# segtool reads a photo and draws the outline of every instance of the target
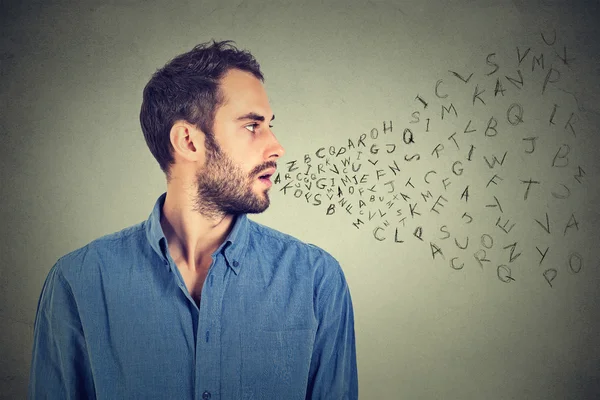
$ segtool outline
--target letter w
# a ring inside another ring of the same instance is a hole
[[[487,164],[488,164],[489,168],[494,168],[497,163],[501,165],[502,166],[505,160],[505,158],[507,154],[507,152],[505,152],[503,156],[501,162],[494,154],[491,163],[486,156],[483,157]]]

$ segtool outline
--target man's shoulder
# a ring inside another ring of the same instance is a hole
[[[90,264],[98,264],[98,260],[122,256],[124,252],[134,252],[145,237],[144,221],[112,233],[103,235],[80,247],[67,253],[58,259],[54,267],[61,275],[65,276],[80,275],[89,269]]]
[[[279,257],[285,255],[289,258],[290,255],[297,259],[301,258],[311,265],[322,265],[335,269],[339,269],[339,263],[330,253],[317,245],[303,241],[289,234],[285,233],[273,228],[251,220],[249,220],[250,237],[253,244]]]
[[[251,246],[256,254],[260,254],[261,261],[266,261],[260,264],[267,276],[277,275],[277,271],[285,271],[293,277],[290,281],[296,284],[303,281],[310,282],[311,287],[318,288],[318,292],[328,296],[334,293],[347,290],[348,285],[342,267],[336,258],[327,251],[317,245],[305,242],[293,236],[250,220],[250,234]],[[291,276],[284,273],[282,276]]]
[[[332,257],[327,251],[316,245],[306,242],[291,235],[252,220],[248,220],[251,236],[256,240],[269,241],[274,243],[275,245],[279,245],[288,248],[297,248],[312,253],[326,255]]]

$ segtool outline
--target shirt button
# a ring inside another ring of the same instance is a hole
[[[202,399],[205,400],[209,400],[211,397],[211,393],[208,391],[204,391],[202,394]]]
[[[238,267],[239,264],[237,260],[234,260],[233,262],[233,266],[236,267]]]

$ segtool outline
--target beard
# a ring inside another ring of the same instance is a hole
[[[253,192],[253,184],[260,173],[268,168],[277,167],[273,160],[257,166],[250,173],[245,174],[221,148],[210,135],[206,135],[205,147],[207,156],[204,169],[198,172],[196,178],[197,192],[194,201],[194,210],[209,218],[220,218],[227,214],[232,215],[251,213],[261,213],[267,209],[270,203],[267,189],[260,195]]]

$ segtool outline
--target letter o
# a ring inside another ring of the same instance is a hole
[[[482,234],[481,239],[481,245],[486,248],[490,250],[493,246],[493,238],[488,234]],[[486,246],[486,238],[489,238],[489,242],[490,242],[489,246]]]

